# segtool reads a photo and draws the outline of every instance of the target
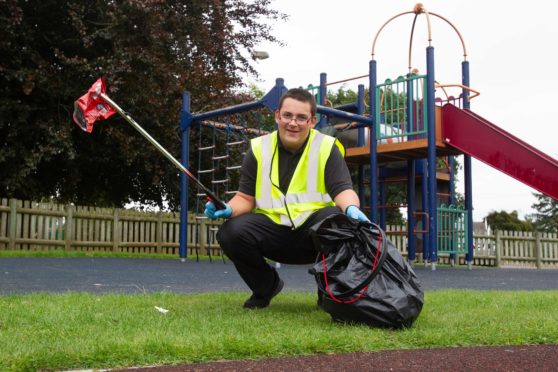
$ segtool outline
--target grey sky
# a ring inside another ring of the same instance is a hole
[[[556,19],[558,3],[538,0],[528,2],[512,1],[503,2],[472,0],[432,0],[423,3],[427,10],[443,16],[455,25],[464,39],[470,64],[471,87],[482,94],[470,102],[473,111],[551,156],[558,159],[558,106],[553,100],[558,80],[556,70],[558,51],[558,23]],[[412,10],[416,2],[403,0],[324,0],[320,1],[274,0],[273,7],[291,16],[288,21],[273,24],[273,34],[285,42],[284,47],[262,44],[257,48],[269,52],[271,58],[257,62],[257,69],[261,75],[261,81],[250,80],[266,91],[274,85],[275,78],[283,77],[287,87],[305,86],[319,83],[319,73],[326,72],[329,82],[367,74],[373,40],[380,27],[390,18],[400,13]],[[492,210],[518,211],[521,216],[532,212],[530,206],[535,200],[532,194],[534,190],[474,159],[473,168],[474,218],[479,221]],[[381,33],[376,46],[379,81],[405,74],[408,70],[408,48],[413,15],[409,14],[399,18],[389,24]],[[459,38],[447,23],[432,17],[432,44],[435,48],[436,80],[442,84],[460,83],[463,54]],[[426,19],[422,14],[417,21],[413,47],[413,66],[425,73]],[[365,79],[345,86],[356,90],[357,84],[368,84]],[[463,175],[460,176],[459,192],[463,190]]]

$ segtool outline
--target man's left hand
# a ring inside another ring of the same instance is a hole
[[[361,222],[370,222],[369,218],[356,206],[355,205],[351,205],[346,209],[345,214],[349,217],[355,219]]]

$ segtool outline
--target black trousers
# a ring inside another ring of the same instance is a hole
[[[278,262],[288,264],[309,264],[314,262],[318,253],[314,247],[309,232],[309,228],[332,214],[342,213],[339,207],[326,207],[314,213],[299,228],[294,230],[289,227],[278,225],[262,214],[248,213],[228,220],[222,225],[217,234],[217,239],[224,252],[233,263],[240,275],[255,295],[261,297],[269,297],[277,285],[279,277],[275,269],[266,262],[265,258]]]

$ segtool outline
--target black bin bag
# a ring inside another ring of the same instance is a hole
[[[396,328],[409,327],[420,314],[424,301],[424,295],[419,282],[411,267],[387,238],[385,233],[377,225],[352,219],[343,214],[334,214],[310,228],[310,232],[315,246],[319,252],[315,263],[309,272],[315,276],[319,291],[319,303],[321,308],[331,315],[334,321],[346,323],[363,323],[371,326]]]

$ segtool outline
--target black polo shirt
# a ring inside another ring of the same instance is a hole
[[[325,180],[326,190],[333,200],[339,193],[348,189],[352,189],[352,180],[346,163],[339,149],[334,145],[325,166]],[[291,180],[308,140],[295,152],[291,152],[284,147],[280,140],[279,135],[277,135],[278,143],[277,153],[279,166],[279,187],[282,193],[286,194]],[[239,186],[239,191],[251,196],[255,196],[255,192],[257,172],[257,161],[250,147],[244,157],[241,172]]]

